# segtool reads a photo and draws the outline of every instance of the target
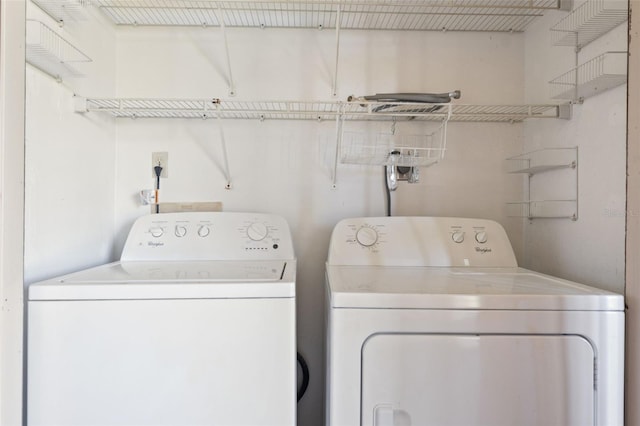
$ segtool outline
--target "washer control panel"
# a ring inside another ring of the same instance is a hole
[[[155,260],[207,260],[294,259],[294,255],[289,226],[283,218],[275,215],[253,213],[207,212],[186,212],[157,214],[140,217],[132,227],[124,247],[121,260],[128,261]]]
[[[428,217],[381,217],[377,218],[354,218],[341,221],[335,227],[331,239],[327,264],[335,265],[429,266],[458,267],[472,266],[491,267],[513,267],[517,266],[512,247],[502,226],[496,222],[484,219]]]

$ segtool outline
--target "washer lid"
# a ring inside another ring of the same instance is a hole
[[[330,303],[333,308],[414,309],[516,310],[565,310],[624,311],[624,296],[520,268],[451,268],[327,266],[327,278],[330,294]]]
[[[30,285],[28,290],[29,300],[102,300],[224,298],[295,298],[295,260],[288,261],[204,261],[182,262],[116,262]]]

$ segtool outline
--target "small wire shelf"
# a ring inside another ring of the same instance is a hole
[[[31,0],[36,5],[56,21],[63,24],[66,21],[79,21],[86,20],[86,8],[89,4],[89,0]]]
[[[578,216],[577,209],[577,200],[573,199],[567,200],[537,200],[518,202],[511,202],[507,203],[507,215],[510,217],[519,217],[531,219],[566,219],[577,220]]]
[[[542,16],[543,10],[558,9],[558,0],[334,0],[265,0],[259,1],[171,0],[93,0],[94,4],[117,25],[219,26],[223,22],[226,27],[331,28],[335,28],[338,21],[342,29],[388,30],[489,31],[522,32],[533,19]]]
[[[614,88],[627,82],[627,60],[628,56],[627,52],[607,52],[594,58],[558,77],[550,81],[551,93],[552,98],[556,99],[573,100],[584,99],[598,94],[604,91]]]
[[[554,41],[554,45],[561,46],[566,46],[583,47],[614,28],[628,20],[628,2],[623,0],[588,0],[581,5],[551,28],[555,32]]]
[[[507,159],[507,168],[509,173],[520,174],[527,174],[531,175],[550,171],[568,168],[577,168],[577,151],[575,147],[569,147],[567,148],[548,148],[536,150],[511,157]]]
[[[108,99],[88,98],[78,98],[78,104],[76,108],[77,112],[103,112],[119,118],[172,118],[207,119],[216,118],[268,120],[272,119],[291,120],[315,120],[320,121],[342,119],[346,121],[432,121],[503,122],[512,123],[534,118],[565,118],[563,112],[565,105],[468,105],[446,104],[360,102],[320,101],[254,101],[222,100],[217,98],[205,99],[159,99],[113,98]]]
[[[77,70],[71,63],[91,62],[90,58],[43,23],[35,20],[27,20],[26,25],[26,61],[33,66],[59,80],[68,77],[81,77],[84,75]]]
[[[568,218],[576,221],[578,217],[578,147],[556,147],[536,150],[511,157],[507,159],[507,172],[527,175],[527,199],[507,203],[507,216],[518,217],[525,217],[530,219],[541,218]],[[550,174],[536,184],[532,184],[535,175],[548,173]]]
[[[410,167],[419,166],[423,167],[435,164],[443,158],[446,148],[446,132],[447,124],[445,120],[435,128],[422,134],[410,135],[400,135],[385,133],[379,133],[372,135],[362,132],[344,132],[342,137],[340,159],[341,163],[350,164],[375,165],[390,165]]]

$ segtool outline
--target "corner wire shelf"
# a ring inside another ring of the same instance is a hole
[[[165,118],[208,119],[216,118],[265,120],[269,119],[292,120],[313,120],[322,121],[338,119],[356,121],[391,121],[396,120],[474,122],[498,122],[513,123],[534,118],[569,118],[566,111],[571,105],[546,104],[542,105],[475,105],[453,104],[433,104],[398,102],[391,103],[373,102],[311,101],[252,101],[222,100],[217,98],[203,99],[148,99],[114,98],[105,99],[91,98],[78,98],[77,112],[98,112],[107,113],[117,118]]]
[[[118,25],[187,26],[223,26],[230,27],[329,28],[383,30],[489,31],[522,32],[532,20],[543,15],[544,10],[559,9],[561,1],[555,0],[337,0],[270,0],[236,1],[196,0],[92,0],[108,18]]]
[[[549,82],[552,90],[551,97],[557,99],[579,101],[624,84],[627,82],[627,61],[628,55],[626,51],[620,52],[606,52],[590,60],[554,79]]]
[[[625,0],[588,0],[577,8],[550,29],[555,32],[554,46],[570,46],[579,48],[583,47],[619,25],[628,20],[628,2]]]
[[[508,208],[507,214],[512,217],[524,217],[530,219],[570,219],[574,221],[578,220],[578,147],[557,147],[555,148],[545,148],[511,157],[507,159],[507,165],[508,173],[517,174],[523,174],[527,176],[527,192],[529,199],[532,194],[531,178],[536,175],[563,170],[573,170],[572,174],[576,186],[572,186],[568,197],[549,199],[531,199],[506,203]]]
[[[81,77],[83,76],[71,63],[91,62],[90,58],[43,23],[36,20],[26,20],[26,48],[25,50],[26,62],[39,69],[59,81],[67,77]]]
[[[33,0],[31,1],[57,22],[62,25],[67,21],[77,21],[86,20],[86,6],[88,6],[90,0]]]

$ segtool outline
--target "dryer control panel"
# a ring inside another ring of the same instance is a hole
[[[211,212],[188,212],[184,213],[165,213],[143,216],[136,220],[131,229],[121,256],[122,261],[169,260],[289,260],[295,258],[290,232],[287,222],[281,217],[275,215],[255,213]]]
[[[428,266],[455,267],[516,267],[517,263],[512,247],[503,227],[495,221],[480,219],[436,217],[374,217],[345,219],[337,224],[332,234],[327,264],[333,265]]]

